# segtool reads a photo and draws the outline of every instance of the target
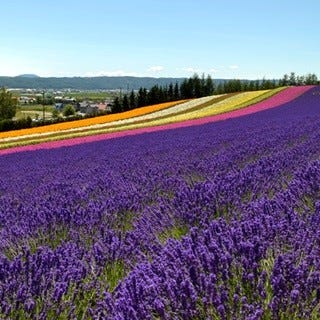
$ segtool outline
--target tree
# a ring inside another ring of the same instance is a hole
[[[255,80],[255,90],[260,90],[261,89],[261,85],[260,80]]]
[[[244,81],[242,82],[241,83],[241,91],[251,91],[249,89],[249,85],[248,81]]]
[[[0,88],[0,120],[8,119],[12,119],[15,115],[16,113],[17,99],[16,99],[11,95],[13,94],[4,88]]]
[[[174,97],[174,88],[172,83],[169,84],[168,93],[168,99],[169,101],[173,101],[175,100]]]
[[[193,82],[191,78],[187,79],[184,79],[180,86],[180,90],[181,98],[184,99],[189,99],[194,97],[193,92]]]
[[[231,79],[233,80],[229,80],[224,83],[224,87],[225,93],[241,92],[241,86],[242,88],[241,81],[238,79]]]
[[[59,117],[60,113],[56,108],[54,110],[53,108],[52,114],[52,118],[57,119]]]
[[[141,107],[147,105],[147,89],[141,87],[138,92],[137,105],[139,107]]]
[[[310,73],[305,76],[305,81],[306,85],[316,85],[318,84],[318,80],[316,75],[314,74],[310,74]]]
[[[32,120],[30,116],[25,117],[27,118],[22,118],[15,121],[14,122],[15,129],[19,129],[28,128],[32,127]]]
[[[134,91],[132,90],[130,95],[129,98],[129,103],[130,109],[132,109],[136,108],[136,97]]]
[[[199,98],[203,96],[202,87],[203,89],[201,78],[200,80],[199,76],[196,74],[195,73],[191,80],[193,90],[193,97],[198,98]]]
[[[250,80],[248,86],[248,90],[250,91],[254,91],[255,89],[255,81],[254,80]]]
[[[273,88],[273,84],[271,80],[263,78],[262,80],[261,87],[262,90],[268,90]]]
[[[122,100],[122,110],[124,111],[128,111],[130,108],[128,96],[125,94]]]
[[[206,97],[208,95],[212,95],[214,92],[214,84],[212,79],[210,75],[208,75],[205,81],[205,93]]]
[[[291,72],[290,75],[289,80],[289,84],[292,86],[296,85],[296,77],[295,72]]]
[[[63,115],[66,117],[75,115],[75,110],[73,106],[74,105],[68,104],[64,107],[63,111]]]
[[[215,90],[216,95],[217,94],[220,94],[225,93],[224,87],[224,83],[223,82],[219,82]]]
[[[297,85],[299,86],[304,85],[305,81],[305,77],[303,76],[297,76]]]
[[[158,103],[160,100],[160,88],[156,85],[152,87],[151,88],[147,95],[147,104],[152,105]]]
[[[168,97],[168,88],[167,86],[163,87],[160,86],[159,95],[160,101],[158,102],[164,102],[171,101],[173,100],[169,100]]]
[[[288,86],[289,84],[289,76],[286,74],[285,73],[281,81],[281,85],[284,86]]]
[[[118,96],[116,97],[115,98],[113,102],[112,109],[113,114],[114,113],[120,113],[122,110],[122,108],[119,97]]]
[[[174,88],[174,98],[175,100],[179,100],[180,98],[180,92],[178,83],[176,81]]]

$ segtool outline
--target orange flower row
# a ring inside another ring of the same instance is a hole
[[[184,102],[188,100],[178,100],[180,101],[169,102],[148,106],[137,108],[133,110],[127,111],[122,113],[105,115],[92,118],[78,120],[54,124],[26,129],[17,130],[5,132],[0,132],[0,138],[15,137],[25,135],[42,133],[51,132],[76,128],[105,123],[134,117],[158,111]]]

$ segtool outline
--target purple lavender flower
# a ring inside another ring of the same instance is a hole
[[[37,301],[43,301],[38,317],[45,320],[49,314],[108,319],[191,319],[217,317],[232,319],[255,319],[289,317],[291,311],[302,319],[311,318],[320,302],[319,224],[320,220],[319,188],[320,184],[319,135],[320,121],[319,96],[313,94],[317,87],[285,105],[263,112],[221,122],[96,142],[52,150],[40,150],[0,156],[0,311],[4,318],[16,317],[20,311],[27,319],[38,308]]]

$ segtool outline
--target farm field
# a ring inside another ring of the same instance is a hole
[[[72,129],[76,127],[87,127],[87,126],[110,122],[117,120],[129,118],[153,112],[176,105],[176,104],[184,102],[186,100],[180,100],[182,101],[177,101],[158,104],[156,105],[143,107],[132,110],[118,114],[114,114],[96,117],[74,121],[59,123],[41,127],[11,131],[3,132],[0,133],[0,138],[17,137],[24,135],[41,134],[51,132],[56,132],[58,131]]]
[[[29,116],[33,119],[35,119],[39,117],[42,117],[43,113],[43,106],[41,105],[32,105],[27,106],[21,105],[23,106],[19,106],[15,116],[16,119],[21,119],[25,118]],[[51,106],[45,106],[45,118],[48,119],[52,118],[52,112],[54,108]]]
[[[178,101],[140,108],[126,112],[89,119],[63,123],[36,128],[19,130],[0,133],[0,149],[33,144],[49,141],[68,139],[78,137],[82,137],[100,134],[139,129],[151,127],[157,127],[184,121],[187,126],[187,121],[199,119],[201,122],[203,118],[211,116],[217,116],[217,118],[225,119],[227,114],[229,117],[237,116],[237,112],[245,114],[250,111],[247,106],[255,105],[256,111],[261,107],[264,107],[263,101],[267,100],[268,107],[277,105],[293,99],[309,88],[307,87],[285,88],[284,87],[272,90],[265,90],[216,96],[212,96],[186,101]],[[234,116],[229,112],[234,111]],[[258,104],[260,101],[262,105]]]
[[[181,119],[176,105],[174,114],[181,122],[155,122],[148,128],[137,126],[132,130],[51,142],[45,144],[0,150],[0,319],[224,319],[320,319],[320,105],[319,86],[288,88],[246,108],[233,108],[222,114],[202,112],[205,117]]]

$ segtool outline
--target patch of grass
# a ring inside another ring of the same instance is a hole
[[[133,227],[133,222],[134,218],[136,215],[134,212],[130,211],[122,211],[118,213],[117,212],[117,216],[115,220],[112,224],[112,228],[115,230],[124,232],[124,233],[131,230]]]
[[[90,319],[89,308],[94,308],[96,305],[96,301],[103,299],[103,294],[105,290],[112,292],[116,287],[121,279],[123,279],[127,273],[124,262],[119,260],[113,262],[107,263],[98,277],[94,273],[88,276],[78,283],[70,283],[66,293],[62,297],[60,301],[53,301],[52,296],[53,292],[46,297],[39,297],[34,299],[35,304],[31,311],[27,311],[24,306],[20,303],[10,312],[9,317],[0,313],[1,319],[39,319],[42,311],[45,311],[46,319],[50,320],[79,319]]]
[[[203,182],[207,179],[204,176],[199,173],[195,172],[185,175],[185,178],[184,178],[187,184],[192,187],[193,186],[197,183],[199,182]]]
[[[176,225],[175,225],[162,231],[162,232],[158,234],[158,238],[161,243],[166,243],[170,238],[173,239],[179,240],[188,233],[189,230],[188,226],[182,224],[178,224]]]
[[[41,228],[36,231],[34,236],[31,236],[23,239],[19,239],[17,242],[13,243],[8,247],[4,251],[4,253],[9,260],[13,260],[16,257],[23,251],[23,247],[27,247],[33,255],[36,252],[40,246],[45,246],[49,247],[54,250],[61,244],[65,242],[70,238],[69,234],[69,230],[65,225],[60,225],[47,229]]]

